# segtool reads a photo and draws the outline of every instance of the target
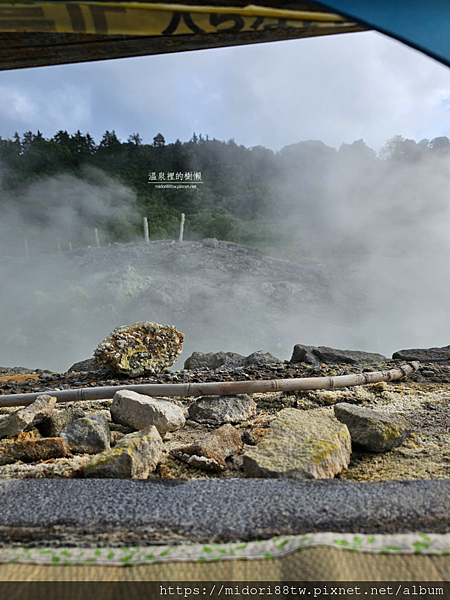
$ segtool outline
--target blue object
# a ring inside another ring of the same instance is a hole
[[[314,2],[330,12],[334,12],[378,31],[396,39],[422,52],[444,64],[450,67],[450,0],[333,0],[324,2]]]

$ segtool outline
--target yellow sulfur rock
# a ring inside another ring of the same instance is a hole
[[[164,325],[159,325],[153,322],[143,321],[130,326],[119,326],[104,340],[99,344],[94,352],[94,358],[99,364],[116,371],[126,374],[131,377],[141,376],[145,374],[156,374],[173,365],[181,353],[185,334],[177,331],[174,326]]]
[[[155,426],[150,426],[140,431],[124,436],[115,447],[94,456],[83,468],[83,477],[96,478],[112,478],[129,479],[133,478],[146,479],[151,472],[155,469],[162,455],[163,442]]]
[[[275,420],[271,423],[269,433],[254,447],[247,447],[243,460],[244,472],[247,477],[273,477],[280,478],[289,477],[301,479],[313,479],[332,478],[348,466],[351,450],[351,443],[348,428],[333,417],[322,414],[288,408],[280,411]]]

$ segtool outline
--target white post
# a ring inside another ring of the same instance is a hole
[[[98,233],[98,229],[96,227],[95,229],[95,238],[97,247],[100,247],[99,237]]]
[[[181,220],[180,227],[179,240],[177,241],[182,242],[183,240],[184,226],[185,218],[185,214],[183,213],[181,213]]]
[[[60,239],[58,236],[57,239],[58,252],[61,253],[61,248]]]
[[[73,243],[69,242],[69,250],[71,253],[72,249],[72,244]]]
[[[25,241],[25,254],[26,258],[29,258],[29,251],[28,242],[26,238]]]
[[[148,221],[147,217],[144,217],[143,219],[144,227],[144,231],[145,243],[149,244],[149,236]]]

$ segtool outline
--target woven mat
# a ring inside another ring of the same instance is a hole
[[[250,580],[273,581],[315,580],[326,581],[388,581],[450,581],[450,534],[428,534],[367,535],[322,533],[299,536],[285,536],[258,542],[221,544],[194,544],[132,548],[17,548],[5,547],[0,549],[0,581],[201,581],[221,580],[240,581]]]

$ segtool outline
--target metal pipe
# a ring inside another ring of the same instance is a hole
[[[57,398],[57,402],[64,402],[106,399],[111,399],[117,391],[126,389],[150,396],[179,397],[185,396],[192,397],[210,395],[230,395],[247,393],[290,392],[303,390],[330,389],[395,380],[410,374],[419,369],[419,363],[414,361],[405,365],[386,371],[371,372],[341,376],[289,379],[263,380],[175,384],[131,384],[119,386],[109,386],[90,388],[81,388],[66,390],[44,391],[32,393],[0,395],[0,408],[18,406],[25,406],[31,404],[40,396],[46,394]]]

